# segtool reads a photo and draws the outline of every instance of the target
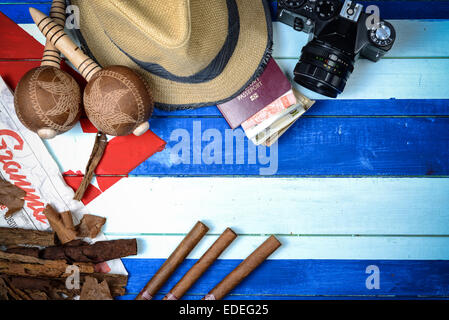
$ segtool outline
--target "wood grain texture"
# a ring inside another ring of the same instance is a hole
[[[223,118],[153,118],[151,122],[152,130],[167,143],[166,149],[143,162],[130,174],[135,175],[182,176],[233,175],[259,175],[263,169],[276,175],[311,176],[329,175],[348,176],[360,175],[377,176],[447,176],[449,171],[449,142],[448,131],[449,119],[445,117],[339,117],[307,117],[300,120],[281,138],[277,148],[278,158],[264,158],[265,151],[263,148],[254,153],[253,145],[245,138],[241,129],[231,132]],[[89,157],[89,151],[94,134],[81,134],[81,128],[77,127],[70,132],[45,143],[60,164],[63,172],[83,170],[83,165]],[[217,145],[216,151],[219,156],[215,162],[210,164],[202,157],[200,162],[193,162],[193,149],[199,156],[212,141],[208,138],[201,142],[201,150],[199,142],[193,142],[194,138],[200,141],[203,134],[212,132],[221,136],[223,141]],[[178,158],[183,154],[176,149],[182,137],[190,149],[190,162],[178,163]],[[237,144],[226,147],[225,141],[231,141],[232,133],[238,136],[244,147],[240,163],[236,161]],[[101,174],[118,174],[112,169]],[[248,155],[255,155],[251,163]],[[75,146],[66,150],[67,145]],[[225,161],[232,156],[233,161]]]
[[[325,235],[449,235],[449,179],[396,179],[315,178],[308,179],[286,178],[157,178],[142,177],[138,178],[124,178],[101,196],[89,204],[90,211],[101,216],[108,216],[105,232],[112,234],[185,234],[196,220],[202,220],[210,227],[213,234],[220,234],[226,227],[230,227],[240,234]],[[174,192],[176,196],[167,201],[167,195]],[[147,218],[158,215],[157,219]],[[131,195],[127,190],[135,190]],[[274,217],[277,223],[271,223]],[[125,211],[127,219],[123,219]]]
[[[341,99],[388,99],[392,98],[401,99],[449,99],[449,89],[445,82],[448,79],[449,59],[418,59],[414,60],[402,59],[382,59],[378,62],[374,63],[366,59],[362,59],[356,62],[355,69],[348,81],[345,90],[338,98]],[[297,63],[297,59],[278,59],[277,62],[288,77],[292,77],[294,69]],[[321,95],[301,87],[295,83],[293,84],[299,91],[312,99],[322,99]]]
[[[47,41],[45,45],[44,52],[42,60],[42,65],[48,65],[53,67],[60,68],[61,60],[60,52],[53,45],[50,41]],[[65,13],[66,7],[65,0],[53,0],[50,12],[50,17],[59,25],[63,27],[65,26],[66,18]]]
[[[280,299],[284,298],[297,299],[303,299],[319,297],[374,298],[424,297],[428,296],[437,297],[449,297],[449,261],[423,261],[371,260],[362,261],[346,260],[269,260],[263,264],[226,298],[231,299]],[[221,279],[241,262],[241,260],[218,260],[189,291],[184,299],[200,299],[217,283],[217,279]],[[163,262],[163,260],[131,259],[122,260],[130,274],[127,290],[127,295],[137,294],[149,278]],[[186,260],[167,283],[161,288],[159,299],[170,289],[195,262],[195,260]],[[378,266],[380,273],[380,289],[367,289],[365,283],[368,276],[365,269],[371,265]]]
[[[246,295],[230,294],[223,300],[254,300],[261,301],[265,300],[288,301],[292,300],[307,301],[339,301],[354,300],[358,301],[361,300],[390,301],[394,300],[403,301],[421,301],[432,300],[445,301],[449,298],[442,296],[432,296],[428,297],[416,296],[374,296],[376,295],[369,296],[365,295],[359,296],[320,296],[312,295],[308,296],[294,295],[261,295],[263,294]],[[134,300],[137,295],[135,294],[126,294],[126,295],[117,297],[116,300]],[[200,295],[185,295],[182,300],[200,300],[202,296]],[[165,294],[157,294],[154,300],[159,300],[165,296]]]
[[[420,0],[415,1],[389,0],[372,1],[360,0],[358,2],[364,5],[365,8],[370,5],[375,5],[379,7],[383,19],[447,19],[449,16],[449,6],[446,1]],[[272,15],[273,19],[276,19],[277,5],[276,6],[277,0],[269,0],[271,5]]]
[[[131,276],[127,299],[134,297],[164,261],[153,258],[166,258],[181,240],[186,227],[202,216],[212,228],[212,235],[207,236],[189,258],[199,258],[225,226],[238,226],[239,239],[212,268],[184,298],[200,299],[240,262],[247,255],[263,241],[266,233],[278,233],[284,247],[232,293],[229,299],[361,299],[448,298],[448,214],[448,178],[430,178],[409,179],[409,175],[426,176],[447,175],[448,165],[447,119],[449,107],[448,70],[448,37],[449,1],[385,1],[380,3],[382,17],[390,19],[407,19],[394,21],[400,36],[388,59],[379,63],[360,61],[344,95],[338,100],[321,100],[280,142],[279,178],[255,179],[246,176],[259,173],[260,165],[173,165],[168,152],[175,142],[169,142],[169,150],[152,157],[132,173],[143,177],[124,179],[88,206],[97,214],[106,209],[105,202],[109,202],[107,233],[110,238],[139,238],[139,259],[126,259],[125,264]],[[224,134],[227,126],[214,106],[197,110],[172,113],[156,111],[151,128],[168,140],[174,129],[184,129],[192,136],[194,121],[200,120],[204,129],[217,129]],[[59,137],[48,145],[64,170],[82,169],[87,144],[91,145],[91,134],[82,134],[78,127],[71,133]],[[275,22],[275,55],[289,76],[297,61],[304,36]],[[0,0],[0,10],[18,22],[31,23],[27,3],[43,2],[36,7],[48,13],[51,1],[15,0],[13,6]],[[371,264],[378,265],[381,271],[381,290],[366,290],[366,267]],[[297,176],[322,174],[352,177],[359,174],[373,176],[399,175],[401,179],[305,178]],[[13,65],[1,65],[11,83],[19,78],[17,70],[27,70],[32,62],[19,62]],[[189,259],[160,291],[159,300],[174,285],[195,261]],[[211,175],[237,175],[243,178],[212,179]],[[151,175],[177,176],[173,178],[153,179]],[[297,259],[358,259],[354,260],[301,260]],[[191,179],[186,176],[201,175],[206,178]],[[127,193],[127,201],[116,201]],[[131,189],[140,191],[133,195],[128,194]],[[29,27],[28,32],[35,35],[35,29]],[[412,19],[433,19],[424,21]]]
[[[283,259],[338,259],[361,260],[373,259],[398,260],[449,260],[449,236],[412,236],[376,235],[372,236],[346,235],[279,235],[275,235],[284,246],[276,252],[269,258],[274,260]],[[138,238],[138,254],[135,258],[166,259],[181,241],[184,235],[169,234],[153,235],[120,235],[105,233],[111,239],[128,239],[134,237]],[[223,255],[221,259],[244,259],[266,239],[267,235],[247,235],[241,234],[238,238]],[[188,259],[199,259],[218,236],[211,235],[206,237],[190,255]],[[321,215],[322,220],[326,218]],[[276,218],[272,217],[271,221]]]
[[[40,43],[29,36],[28,33],[18,26],[13,21],[9,19],[2,13],[0,8],[0,22],[1,38],[2,44],[0,48],[0,60],[40,59],[42,58],[43,49]]]
[[[387,59],[408,58],[418,58],[433,57],[448,58],[449,54],[449,49],[448,45],[449,41],[449,20],[439,20],[434,19],[430,20],[393,20],[389,21],[396,27],[397,39],[394,46],[385,58]],[[300,48],[308,42],[308,35],[304,33],[296,31],[289,26],[278,22],[273,22],[273,35],[274,39],[273,54],[274,58],[294,58],[299,59],[301,52]],[[37,40],[44,45],[45,39],[35,24],[19,24],[24,29]]]
[[[445,99],[373,99],[366,99],[362,100],[356,99],[351,100],[345,99],[331,99],[327,100],[320,98],[315,104],[303,117],[318,116],[445,116],[449,115],[449,100]],[[189,118],[212,117],[222,117],[216,106],[212,106],[191,110],[186,110],[171,112],[155,109],[153,117],[185,117]]]
[[[362,0],[361,3],[365,6],[373,4],[379,6],[381,14],[384,19],[449,19],[449,3],[446,1],[407,1],[366,1]],[[31,19],[28,13],[28,8],[31,4],[38,9],[46,13],[50,12],[51,1],[31,0],[16,0],[7,2],[3,0],[0,3],[0,10],[8,15],[17,23],[30,23]],[[269,1],[272,2],[273,16],[275,15],[275,8],[274,1]],[[404,6],[404,2],[408,3]]]
[[[438,57],[447,58],[449,55],[449,20],[391,20],[390,22],[394,25],[397,35],[397,39],[393,47],[383,59]],[[299,59],[301,52],[301,48],[306,45],[309,39],[309,35],[302,32],[295,31],[292,27],[278,22],[273,22],[274,39],[273,56],[276,58],[292,58]]]
[[[143,163],[130,174],[139,175],[259,175],[265,170],[276,175],[349,175],[418,176],[449,175],[449,135],[448,131],[449,119],[443,118],[339,118],[304,118],[299,121],[280,139],[278,149],[278,164],[274,155],[271,163],[264,162],[257,158],[254,162],[247,156],[255,153],[251,149],[252,143],[246,139],[238,138],[244,146],[244,152],[237,151],[236,143],[231,147],[226,148],[226,141],[231,142],[231,138],[226,139],[226,134],[230,135],[244,136],[240,128],[231,133],[224,119],[190,119],[176,118],[152,120],[152,130],[168,143],[166,149]],[[205,147],[213,141],[208,139],[200,144],[199,140],[205,132],[220,135],[222,141],[217,143],[217,160],[211,164],[206,164],[204,156],[197,163],[193,158],[194,154],[201,157],[201,150],[206,155]],[[190,161],[178,164],[178,160],[182,153],[177,149],[180,141],[184,141],[190,145]],[[258,150],[258,157],[265,154],[263,148]],[[277,152],[274,147],[271,152]],[[235,158],[238,152],[240,158]],[[226,161],[227,157],[233,161]]]

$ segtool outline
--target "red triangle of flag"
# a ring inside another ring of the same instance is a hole
[[[23,29],[1,12],[0,13],[0,28],[2,35],[2,42],[0,48],[0,58],[5,59],[19,60],[28,59],[41,59],[43,52],[43,46]]]

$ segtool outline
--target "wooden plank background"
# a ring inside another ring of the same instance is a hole
[[[220,147],[222,163],[206,164],[203,160],[195,165],[191,154],[189,164],[175,164],[172,151],[179,141],[179,133],[190,137],[192,149],[202,150],[213,141],[201,138],[203,134],[232,134],[215,106],[190,111],[168,112],[157,111],[151,121],[152,130],[167,142],[167,148],[144,162],[131,172],[102,172],[101,177],[107,179],[118,175],[123,178],[88,205],[90,212],[108,217],[106,232],[109,238],[137,237],[139,241],[139,256],[123,260],[130,274],[127,299],[133,298],[176,246],[195,221],[201,219],[211,227],[211,231],[162,290],[163,295],[172,286],[227,226],[234,227],[240,236],[207,274],[191,289],[187,298],[198,299],[217,283],[270,234],[276,234],[285,245],[230,295],[228,299],[255,299],[434,298],[449,298],[449,86],[449,1],[362,1],[379,5],[383,17],[390,19],[397,29],[398,41],[389,55],[376,64],[365,60],[359,61],[344,93],[336,100],[325,99],[304,89],[299,90],[318,101],[312,110],[282,137],[276,150],[258,149],[255,163],[249,161],[251,147],[245,139],[243,163],[226,164],[224,160],[237,152],[235,144],[231,149]],[[84,171],[94,134],[83,133],[78,125],[74,130],[46,143],[63,172]],[[19,50],[5,27],[0,33],[0,74],[13,87],[24,73],[39,62],[41,47],[32,46],[27,50]],[[275,21],[274,26],[274,56],[289,77],[307,37]],[[27,10],[31,4],[47,13],[51,1],[26,0],[0,1],[0,10],[40,42],[44,40],[32,23]],[[381,271],[381,289],[368,290],[365,285],[368,265],[377,265]],[[275,176],[260,176],[260,169],[267,168],[265,153],[276,152],[280,155]],[[243,133],[238,129],[233,134],[238,136]],[[127,200],[117,202],[124,194]]]

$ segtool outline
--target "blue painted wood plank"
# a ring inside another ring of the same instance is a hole
[[[380,9],[380,14],[383,19],[445,19],[449,18],[449,1],[392,1],[388,0],[382,1],[365,1],[357,1],[361,3],[366,7],[370,5],[377,5]]]
[[[318,100],[313,107],[305,115],[305,117],[310,116],[449,116],[449,100],[439,99],[431,99],[427,100],[417,99],[381,99],[377,100]],[[216,106],[212,106],[193,110],[187,110],[172,112],[168,112],[156,109],[154,113],[154,117],[172,116],[173,117],[181,116],[186,117],[223,117]]]
[[[359,260],[269,260],[264,263],[233,291],[234,298],[241,298],[247,296],[270,299],[285,296],[322,296],[341,296],[378,296],[401,297],[449,297],[449,261],[415,261],[387,260],[381,261]],[[155,273],[165,260],[158,259],[122,259],[130,275],[126,294],[137,294]],[[240,260],[218,260],[188,292],[191,297],[201,297],[209,291],[241,262]],[[191,267],[197,261],[193,260],[186,260],[163,287],[160,291],[162,295],[170,290]],[[366,273],[367,266],[377,266],[379,270],[379,289],[368,289],[366,283],[367,279],[373,272]]]
[[[45,14],[49,14],[50,9],[51,7],[51,3],[34,3],[32,4],[0,4],[0,12],[4,13],[7,16],[12,20],[17,23],[34,23],[29,13],[29,7],[33,7],[45,13]]]
[[[380,8],[381,16],[386,19],[449,19],[449,3],[446,1],[358,1],[367,6],[373,4],[378,6]],[[17,0],[9,2],[3,0],[0,3],[0,11],[1,11],[10,17],[17,23],[32,23],[32,20],[28,12],[28,7],[33,6],[48,14],[51,2],[34,0],[24,1]],[[271,4],[273,18],[275,15],[276,7],[274,3]]]
[[[363,4],[365,8],[370,5],[375,5],[379,7],[382,19],[445,19],[449,18],[449,3],[446,1],[394,1],[387,0],[381,1],[372,1],[358,0],[357,2]],[[270,2],[272,12],[272,16],[275,20],[277,11],[277,1],[275,0]]]
[[[269,167],[274,170],[276,175],[346,175],[409,176],[449,175],[449,118],[343,118],[302,118],[281,137],[276,156],[276,147],[272,148],[272,156],[263,158],[265,149],[259,148],[256,156],[252,144],[245,138],[242,129],[231,131],[224,119],[218,118],[191,119],[187,118],[157,118],[151,120],[152,130],[167,142],[167,148],[150,158],[132,172],[133,175],[259,175],[261,168]],[[208,153],[202,153],[210,143],[211,138],[201,142],[203,134],[211,134],[217,136],[215,153],[216,157],[210,165],[205,157]],[[239,136],[238,140],[243,147],[237,152],[237,143],[230,144],[232,134]],[[179,150],[180,142],[187,148],[183,151]],[[184,160],[179,159],[183,154],[188,156]],[[239,160],[234,156],[239,152]]]
[[[449,298],[445,297],[418,297],[414,296],[410,297],[402,296],[404,297],[395,297],[373,296],[321,296],[281,295],[283,296],[275,295],[238,295],[230,294],[223,300],[233,301],[238,300],[254,300],[258,301],[271,300],[302,300],[307,301],[318,300],[322,301],[331,300],[337,300],[341,301],[344,300],[377,300],[381,301],[388,300],[434,300],[449,300]],[[204,296],[198,295],[187,295],[183,297],[183,300],[200,300]],[[128,294],[123,296],[117,297],[116,300],[134,300],[137,294],[132,295]],[[155,300],[161,300],[164,296],[164,294],[155,294]]]

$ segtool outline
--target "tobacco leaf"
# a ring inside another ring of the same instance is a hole
[[[61,298],[54,297],[56,298],[51,299],[46,292],[42,291],[34,290],[29,290],[27,289],[22,291],[26,292],[31,299],[32,300],[40,301],[55,300],[67,300],[60,297]]]
[[[68,276],[67,269],[70,265],[63,260],[44,260],[33,257],[16,254],[8,253],[0,251],[0,274],[23,276],[45,277],[54,278],[64,278]],[[90,274],[95,272],[94,264],[87,263],[74,263],[79,269],[80,273]]]
[[[75,230],[75,225],[74,227],[73,219],[72,215],[70,211],[66,211],[61,213],[60,212],[61,219],[65,228],[72,230]]]
[[[64,297],[61,294],[67,295],[68,299],[72,299],[76,296],[80,295],[81,289],[67,289],[65,281],[65,278],[54,278],[32,277],[5,275],[0,275],[0,301],[2,298],[2,291],[7,296],[7,290],[6,283],[2,287],[3,279],[7,280],[10,285],[29,294],[33,300],[39,300],[42,298],[53,300],[60,300]],[[125,288],[127,284],[127,276],[125,275],[92,273],[92,274],[86,275],[80,274],[80,285],[82,286],[88,277],[92,277],[97,279],[100,282],[106,281],[113,297],[120,296],[125,294]]]
[[[80,300],[113,300],[109,287],[106,281],[99,283],[97,279],[92,277],[87,276],[84,283],[81,291]]]
[[[85,174],[82,181],[80,186],[76,191],[74,198],[76,200],[81,201],[93,177],[95,171],[104,154],[108,142],[107,137],[103,132],[99,132],[96,137],[95,143],[91,154],[90,158],[86,167]]]
[[[8,246],[13,245],[13,246],[22,245],[30,245],[46,247],[49,246],[53,246],[56,244],[54,232],[48,232],[15,228],[0,228],[0,245],[4,245]]]
[[[89,243],[84,241],[85,240],[79,239],[75,239],[77,240],[73,240],[63,245],[65,247],[74,247],[85,246],[89,245]]]
[[[30,256],[32,257],[39,258],[39,254],[40,250],[39,248],[31,247],[14,247],[12,248],[8,248],[6,251],[7,253],[18,254],[26,256]]]
[[[67,218],[67,215],[64,219],[60,213],[56,212],[54,208],[51,207],[51,205],[47,205],[44,211],[44,214],[49,222],[52,228],[56,233],[58,237],[62,244],[64,244],[76,239],[77,236],[73,226],[73,220]],[[66,213],[63,214],[66,215]]]
[[[107,282],[110,289],[113,297],[119,296],[123,296],[126,292],[126,288],[128,281],[128,275],[114,274],[107,273],[109,274],[101,273],[94,273],[85,276],[81,274],[81,280],[82,284],[87,276],[96,278],[99,281],[105,281]]]
[[[3,275],[3,278],[7,279],[8,283],[13,287],[27,293],[34,300],[66,300],[62,294],[66,295],[68,299],[72,299],[80,293],[80,290],[74,289],[67,289],[65,283],[65,279],[54,279],[32,278],[28,277],[8,276]]]
[[[26,196],[26,192],[20,188],[3,179],[0,179],[0,204],[5,205],[8,209],[5,215],[6,219],[22,209],[24,205],[24,199]]]
[[[42,259],[59,260],[66,260],[67,262],[98,263],[137,254],[137,239],[120,239],[122,240],[100,241],[88,246],[84,243],[79,246],[74,246],[70,245],[66,246],[57,246],[45,248],[41,250],[40,256]]]
[[[81,220],[80,224],[77,227],[77,234],[78,236],[83,238],[87,237],[92,239],[97,237],[101,230],[101,229],[106,222],[106,218],[88,214],[85,214]]]
[[[2,301],[9,300],[8,295],[8,291],[6,281],[5,283],[4,279],[0,278],[0,301]]]

